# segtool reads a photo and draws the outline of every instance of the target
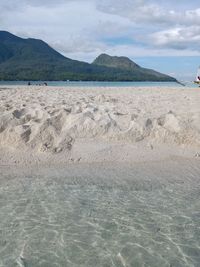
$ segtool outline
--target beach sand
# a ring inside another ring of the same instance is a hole
[[[198,267],[200,260],[199,212],[200,208],[200,169],[199,165],[200,155],[200,89],[189,88],[77,88],[5,86],[0,89],[0,266],[23,267],[47,266],[94,267],[110,266],[127,267],[139,266],[162,267]]]
[[[199,156],[200,148],[200,90],[196,88],[173,88],[167,87],[155,88],[72,88],[25,86],[0,87],[0,164],[19,165],[85,162],[133,162],[163,159],[177,156],[189,158]]]

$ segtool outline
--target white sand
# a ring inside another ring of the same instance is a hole
[[[131,162],[157,160],[171,158],[175,156],[190,158],[199,157],[200,147],[200,90],[196,88],[121,88],[78,88],[40,87],[6,86],[0,88],[0,165],[19,164],[84,162],[123,161]]]

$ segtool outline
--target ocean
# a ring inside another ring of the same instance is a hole
[[[86,82],[80,81],[76,82],[58,81],[46,81],[48,85],[48,86],[69,87],[182,87],[182,85],[174,82],[90,82],[92,81]],[[0,86],[11,85],[26,85],[29,83],[26,81],[0,81]],[[185,82],[187,83],[183,83],[188,87],[199,87],[191,82]],[[39,81],[30,81],[32,85],[35,85],[44,84],[44,80],[43,82]]]

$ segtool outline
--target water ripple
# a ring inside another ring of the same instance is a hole
[[[21,266],[49,266],[80,266],[95,267],[102,266],[106,267],[115,266],[119,267],[146,266],[158,267],[199,266],[200,258],[200,202],[199,198],[200,188],[200,168],[193,168],[192,163],[188,163],[183,166],[176,164],[161,172],[149,166],[126,166],[126,172],[122,167],[107,168],[100,166],[91,167],[83,166],[66,167],[59,170],[47,169],[24,173],[16,172],[15,176],[5,169],[1,168],[0,205],[0,266],[16,267]]]

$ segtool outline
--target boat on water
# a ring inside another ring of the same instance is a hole
[[[199,67],[197,72],[196,81],[195,79],[194,83],[199,85],[200,87],[200,67]]]

